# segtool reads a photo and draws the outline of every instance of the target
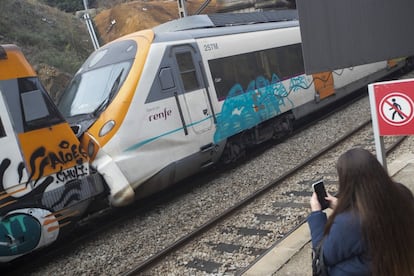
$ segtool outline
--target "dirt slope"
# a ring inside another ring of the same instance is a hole
[[[153,27],[162,23],[179,18],[177,1],[173,0],[165,1],[159,0],[157,1],[134,1],[118,5],[110,9],[103,10],[98,13],[93,20],[99,34],[100,40],[102,44],[113,40],[121,36],[137,31]],[[203,0],[187,0],[187,12],[189,16],[195,13],[205,1]],[[216,13],[216,1],[213,0],[202,13]]]

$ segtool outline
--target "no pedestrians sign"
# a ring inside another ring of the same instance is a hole
[[[374,127],[377,123],[379,136],[386,136],[399,135],[397,136],[414,135],[414,79],[409,79],[407,80],[401,80],[369,84],[369,90],[371,101],[371,110]]]

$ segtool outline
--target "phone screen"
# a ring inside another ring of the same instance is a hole
[[[324,184],[323,180],[321,180],[313,184],[312,185],[312,186],[314,190],[317,195],[319,203],[321,204],[322,210],[323,210],[329,207],[329,203],[325,198],[327,195],[324,185]]]

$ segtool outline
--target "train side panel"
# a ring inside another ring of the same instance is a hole
[[[207,74],[213,96],[216,100],[215,104],[218,120],[217,128],[215,134],[214,142],[218,142],[248,129],[252,128],[269,119],[291,110],[309,101],[314,100],[315,96],[312,77],[304,75],[303,59],[301,55],[300,40],[300,33],[298,27],[285,28],[229,35],[218,37],[211,37],[199,39],[198,44],[203,56]]]

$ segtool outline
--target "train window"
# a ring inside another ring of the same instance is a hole
[[[281,80],[296,76],[304,73],[304,69],[302,51],[300,43],[294,45],[286,46],[266,51],[267,59],[269,66],[274,72]]]
[[[209,64],[213,79],[217,95],[220,100],[224,100],[227,96],[229,92],[234,85],[241,85],[246,92],[251,89],[254,89],[263,85],[256,82],[257,79],[266,79],[271,83],[273,76],[277,76],[277,80],[284,80],[304,73],[304,69],[301,45],[299,44],[285,46],[274,48],[212,60],[209,61]]]
[[[167,67],[165,68],[161,68],[160,72],[159,73],[159,78],[162,90],[167,90],[175,87],[175,85],[171,68]]]
[[[191,52],[181,52],[183,53],[178,53],[176,54],[176,58],[181,77],[183,82],[184,88],[186,92],[195,90],[200,88],[199,81],[198,83],[196,69],[194,65],[192,57]]]
[[[239,84],[246,90],[250,82],[255,79],[258,74],[262,74],[262,72],[259,72],[260,68],[258,65],[255,54],[253,53],[249,53],[213,60],[212,59],[209,63],[213,77],[214,82],[218,97],[220,100],[224,100],[227,96],[230,90],[234,85]]]
[[[27,92],[23,94],[21,98],[24,109],[25,120],[27,121],[31,121],[36,120],[47,117],[49,114],[47,107],[41,95],[39,90],[35,90],[33,91]]]
[[[0,119],[0,138],[5,137],[6,135],[5,131],[1,118]]]
[[[37,129],[49,126],[63,121],[62,117],[55,107],[51,98],[43,88],[37,78],[22,78],[18,80],[18,84],[20,95],[20,99],[23,117],[22,119],[23,121],[24,131],[28,131]]]

